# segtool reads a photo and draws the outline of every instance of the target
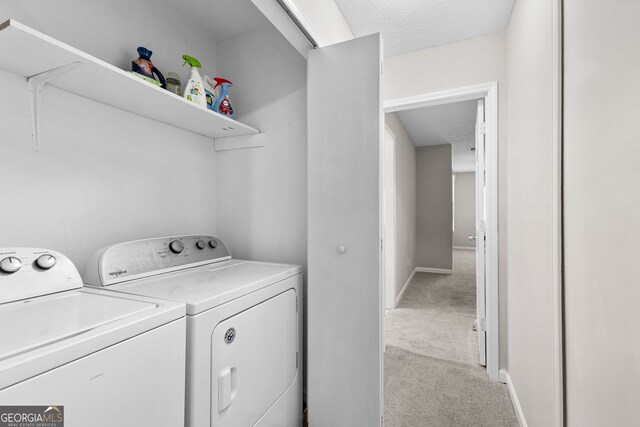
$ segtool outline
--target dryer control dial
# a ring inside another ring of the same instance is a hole
[[[218,241],[215,239],[211,239],[209,242],[209,246],[213,249],[215,249],[218,245]]]
[[[57,264],[57,260],[54,255],[49,254],[45,254],[40,256],[36,259],[36,265],[42,269],[48,270]]]
[[[172,253],[178,254],[181,253],[184,249],[184,245],[181,241],[177,240],[174,240],[170,242],[169,247]]]
[[[196,247],[201,250],[205,248],[206,246],[206,245],[205,241],[201,239],[196,242]]]
[[[0,270],[5,273],[13,273],[19,271],[22,266],[22,262],[18,258],[14,257],[6,257],[0,261]]]

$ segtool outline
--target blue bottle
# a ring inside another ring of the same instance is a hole
[[[139,74],[153,81],[154,80],[159,82],[162,88],[166,88],[166,81],[164,77],[160,71],[154,66],[150,59],[152,52],[144,47],[138,47],[137,51],[140,57],[132,62],[132,72]]]
[[[233,119],[235,119],[236,116],[230,102],[228,92],[229,87],[233,85],[231,82],[225,79],[216,77],[214,79],[216,83],[215,89],[221,87],[219,95],[214,104],[212,110],[220,114],[225,115]]]

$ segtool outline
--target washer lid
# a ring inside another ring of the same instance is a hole
[[[0,381],[0,389],[126,340],[179,319],[184,319],[186,305],[170,301],[162,301],[140,296],[120,294],[102,290],[83,288],[0,305]]]
[[[4,325],[0,345],[0,361],[42,346],[54,343],[83,333],[107,324],[141,312],[155,310],[158,304],[147,302],[83,292],[64,292],[58,294],[0,306],[0,325]]]
[[[194,315],[233,300],[302,272],[301,266],[238,260],[230,260],[181,271],[133,281],[111,286],[111,290],[177,301],[186,303],[187,315]]]

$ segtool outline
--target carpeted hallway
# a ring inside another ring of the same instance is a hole
[[[519,426],[506,386],[489,380],[483,367],[479,365],[476,333],[472,329],[475,317],[475,255],[474,251],[454,250],[454,274],[446,275],[427,273],[416,273],[396,309],[389,312],[385,322],[386,345],[385,360],[385,425],[390,427],[447,426],[499,427],[504,426]]]

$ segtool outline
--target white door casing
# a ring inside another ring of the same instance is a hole
[[[396,237],[396,191],[395,148],[395,136],[388,126],[385,125],[385,133],[383,145],[383,160],[382,164],[383,186],[383,257],[384,285],[386,304],[386,310],[394,309],[396,304]]]
[[[486,361],[487,373],[490,379],[498,382],[500,365],[499,359],[500,349],[499,333],[498,266],[498,94],[498,82],[489,82],[470,86],[385,101],[384,108],[386,113],[471,100],[484,99],[485,123],[485,207],[486,216],[485,231],[486,240],[485,255],[485,279],[486,287],[485,292],[486,312]]]
[[[372,425],[382,425],[382,352],[383,291],[381,285],[380,156],[383,128],[381,89],[381,38],[379,33],[310,51],[308,66],[308,244],[307,311],[308,373],[307,396],[310,427]]]
[[[478,100],[475,131],[475,148],[476,166],[475,170],[476,202],[476,232],[475,236],[476,250],[476,309],[477,313],[476,326],[478,341],[479,361],[481,365],[486,366],[486,308],[485,293],[486,287],[485,266],[486,248],[485,225],[486,221],[485,200],[485,126],[484,99]]]

